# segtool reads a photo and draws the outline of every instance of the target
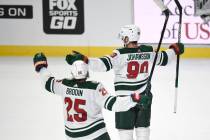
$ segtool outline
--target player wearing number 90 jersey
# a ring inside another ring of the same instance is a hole
[[[145,90],[147,81],[148,79],[151,66],[154,59],[155,53],[153,50],[152,46],[145,45],[141,45],[136,48],[120,48],[113,51],[113,54],[109,55],[99,58],[89,58],[89,67],[91,70],[98,71],[108,71],[112,69],[114,70],[115,76],[115,84],[114,82],[115,90],[117,95],[128,95],[134,91],[140,93],[141,93]],[[164,66],[168,64],[175,55],[175,53],[172,49],[168,49],[165,51],[163,51],[158,54],[157,63],[155,64],[159,65]]]
[[[126,111],[135,106],[141,99],[133,93],[132,96],[120,97],[113,96],[109,95],[109,94],[101,83],[87,80],[88,74],[88,69],[87,65],[82,61],[76,61],[71,65],[71,69],[72,79],[57,80],[48,72],[47,67],[47,61],[45,56],[42,52],[35,55],[34,60],[35,70],[39,73],[44,84],[46,90],[54,94],[61,96],[63,101],[64,107],[63,105],[64,110],[65,122],[65,131],[67,139],[70,140],[76,139],[79,140],[111,140],[107,132],[104,121],[102,113],[102,108],[108,109],[108,110],[117,112],[122,111]]]
[[[149,128],[150,124],[151,110],[152,94],[150,90],[151,86],[147,84],[151,67],[156,53],[153,49],[153,47],[148,45],[138,45],[138,41],[140,36],[140,29],[135,25],[127,25],[122,27],[119,36],[122,41],[125,47],[114,50],[112,54],[99,58],[89,58],[89,62],[88,64],[90,69],[94,71],[100,71],[98,72],[108,71],[112,69],[114,70],[115,77],[114,84],[115,88],[115,92],[118,96],[122,96],[129,95],[134,92],[143,95],[147,94],[150,97],[151,101],[147,108],[141,109],[135,108],[125,112],[117,112],[115,117],[116,121],[116,127],[119,131],[120,140],[133,140],[133,131],[136,127],[136,140],[149,140],[150,130]],[[184,51],[184,45],[181,43],[175,43],[170,45],[169,49],[158,53],[156,65],[166,66],[176,55],[181,55]]]

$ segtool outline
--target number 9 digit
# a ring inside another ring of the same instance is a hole
[[[137,77],[139,72],[139,67],[140,67],[138,62],[136,61],[130,61],[127,66],[127,78],[129,79],[133,79]]]

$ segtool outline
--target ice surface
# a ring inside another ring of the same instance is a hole
[[[0,136],[0,140],[65,140],[63,121],[62,103],[61,99],[57,96],[52,95],[45,91],[41,85],[39,77],[34,70],[32,59],[31,57],[0,57]],[[154,96],[152,108],[151,129],[151,140],[210,140],[210,83],[210,60],[206,59],[185,59],[180,61],[180,68],[178,100],[178,107],[177,114],[173,114],[174,90],[175,68],[175,62],[166,67],[156,67],[152,82],[152,91]],[[61,78],[68,77],[68,65],[65,63],[64,58],[48,58],[49,69],[56,77]],[[101,81],[110,92],[114,95],[113,84],[113,72],[111,71],[107,73],[91,73],[91,77],[96,80]],[[119,140],[118,137],[117,131],[114,127],[114,113],[109,111],[104,111],[105,120],[107,125],[108,132],[113,140]]]

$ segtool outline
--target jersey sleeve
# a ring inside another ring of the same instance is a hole
[[[131,96],[126,96],[122,97],[116,96],[111,96],[106,90],[102,84],[100,83],[97,88],[96,91],[96,99],[95,99],[98,105],[108,110],[117,112],[121,112],[126,111],[135,106],[136,104],[136,103],[132,101]]]
[[[172,62],[172,61],[175,57],[176,56],[175,52],[171,49],[167,49],[167,50],[159,52],[158,55],[156,65],[165,66],[171,62]]]
[[[44,86],[46,90],[50,92],[58,95],[62,95],[64,93],[65,89],[62,83],[62,80],[56,80],[46,68],[42,68],[40,71],[40,73],[39,73],[41,77],[43,86]]]
[[[89,65],[88,63],[89,69],[90,69],[97,72],[105,72],[111,70],[113,67],[117,62],[118,54],[117,50],[114,50],[112,54],[111,55],[107,55],[99,58],[89,58]]]

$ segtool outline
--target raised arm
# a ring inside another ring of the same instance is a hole
[[[38,53],[36,54],[35,54],[33,59],[35,70],[40,76],[44,84],[45,83],[46,83],[49,78],[52,77],[50,73],[50,72],[47,71],[47,69],[48,65],[46,56],[42,53]]]
[[[46,90],[52,93],[57,94],[61,94],[62,92],[62,85],[60,81],[56,80],[55,79],[52,75],[47,69],[48,65],[46,56],[42,53],[39,53],[35,54],[35,55],[33,59],[35,70],[40,76],[40,77],[42,81],[42,83]]]
[[[113,64],[115,60],[110,56],[108,55],[98,58],[89,58],[83,54],[79,53],[80,52],[73,51],[73,53],[72,54],[68,54],[66,57],[66,59],[67,63],[71,65],[74,61],[79,60],[87,61],[85,62],[88,63],[88,66],[90,70],[97,72],[105,72],[111,70],[113,68]]]
[[[89,58],[89,62],[88,65],[90,70],[97,72],[105,72],[111,70],[113,66],[112,63],[111,58],[108,56],[103,56],[105,57],[97,58]]]
[[[175,44],[171,44],[167,50],[159,52],[156,64],[159,65],[164,66],[173,61],[176,55],[180,55],[184,53],[184,44],[180,43],[173,43]]]

